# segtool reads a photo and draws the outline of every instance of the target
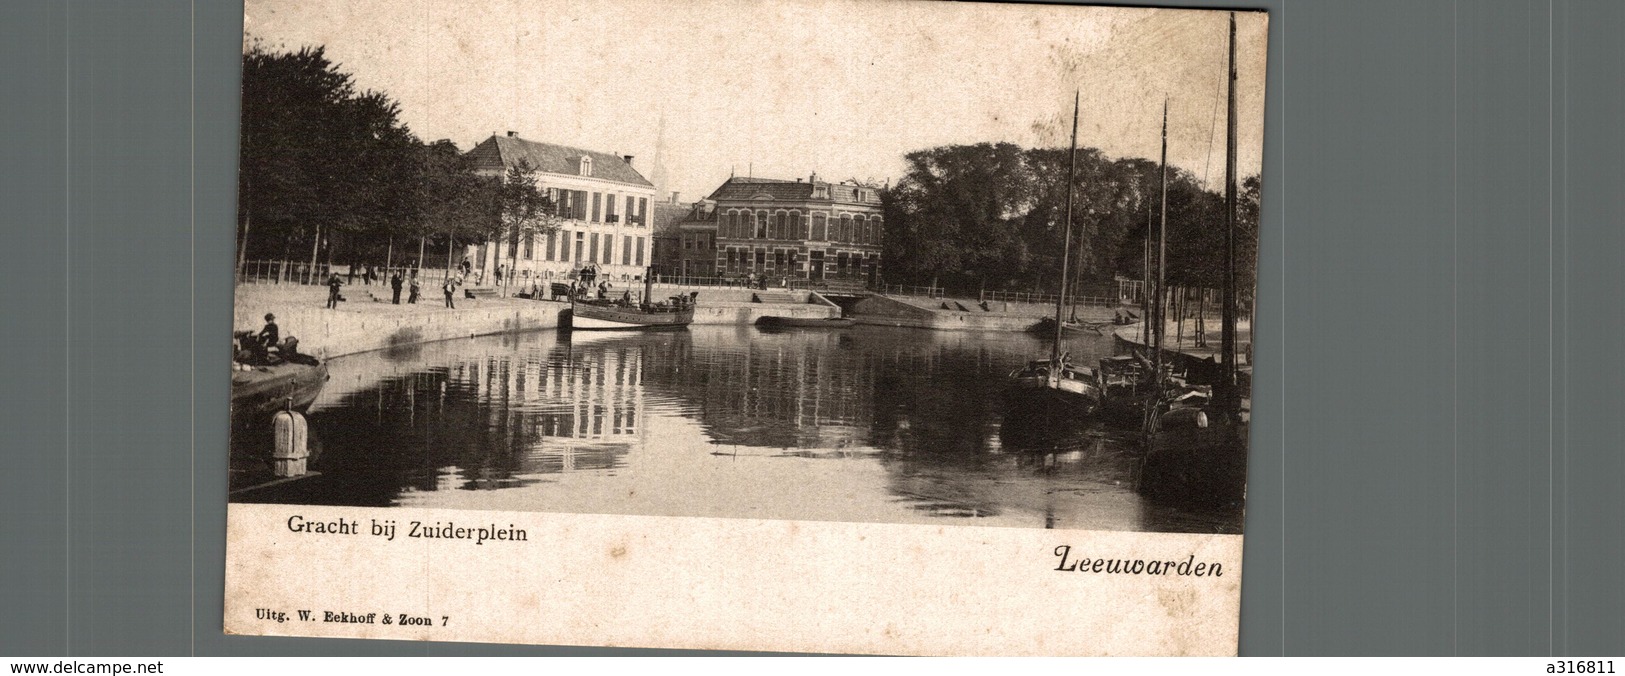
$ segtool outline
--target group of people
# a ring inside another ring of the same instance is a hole
[[[403,288],[409,289],[408,304],[416,304],[421,296],[421,282],[417,270],[413,269],[408,273],[397,270],[391,275],[389,280],[392,291],[391,304],[400,305]],[[336,309],[339,302],[346,300],[340,291],[346,284],[345,280],[336,272],[332,272],[327,282],[329,293],[325,308]],[[456,275],[448,278],[442,285],[446,308],[455,309],[453,297],[456,291],[463,283],[464,275]],[[375,274],[369,269],[364,275]]]

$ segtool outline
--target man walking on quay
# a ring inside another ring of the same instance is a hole
[[[416,304],[420,296],[421,284],[420,280],[418,276],[418,272],[415,268],[411,273],[410,286],[410,294],[408,300],[408,304]]]
[[[326,306],[329,309],[336,309],[338,303],[340,299],[340,288],[345,284],[337,272],[332,272],[328,281],[329,294]]]
[[[392,274],[390,281],[392,289],[392,303],[396,305],[400,305],[400,300],[403,283],[402,273],[398,270]]]
[[[443,285],[443,289],[445,300],[445,306],[450,309],[456,309],[452,298],[457,287],[457,283],[456,278],[448,278]]]

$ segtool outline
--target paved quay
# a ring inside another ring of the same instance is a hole
[[[323,359],[376,350],[384,350],[435,341],[558,328],[560,312],[570,307],[567,302],[493,296],[468,299],[460,289],[454,299],[455,309],[444,308],[444,295],[436,284],[414,304],[405,303],[409,294],[403,293],[401,305],[391,304],[388,284],[346,286],[341,293],[347,298],[334,309],[326,308],[326,286],[287,284],[238,285],[234,305],[234,330],[260,329],[265,313],[274,313],[283,335],[298,337],[301,351]],[[820,296],[803,291],[761,291],[656,285],[655,296],[662,297],[695,291],[700,292],[694,324],[750,324],[765,315],[818,318],[840,316],[840,308]]]

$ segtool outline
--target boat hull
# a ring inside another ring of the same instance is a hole
[[[637,308],[630,308],[605,306],[579,305],[572,309],[569,324],[571,330],[672,330],[684,328],[693,321],[693,308],[664,312],[646,312]]]
[[[329,377],[327,366],[323,364],[312,365],[286,363],[265,367],[257,367],[252,371],[233,371],[231,406],[231,416],[235,425],[249,427],[269,422],[274,413],[287,409],[303,412],[311,406],[320,394]]]
[[[846,328],[856,324],[854,319],[841,317],[833,318],[808,318],[769,316],[762,316],[755,322],[758,326],[766,328]]]
[[[1007,401],[1013,406],[1033,408],[1044,413],[1060,413],[1084,416],[1091,415],[1099,409],[1100,399],[1098,388],[1088,382],[1066,379],[1056,383],[1053,379],[1041,377],[1014,378],[1006,390]]]

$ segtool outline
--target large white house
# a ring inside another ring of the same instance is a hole
[[[526,140],[511,131],[505,136],[492,135],[467,153],[479,174],[498,177],[522,162],[534,170],[539,185],[556,206],[561,221],[558,232],[523,238],[510,250],[510,238],[468,248],[469,259],[488,281],[499,265],[515,270],[518,282],[558,280],[595,263],[601,275],[618,282],[639,279],[651,261],[650,203],[654,196],[654,186],[632,166],[633,157]]]

